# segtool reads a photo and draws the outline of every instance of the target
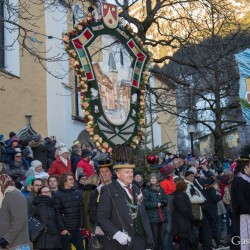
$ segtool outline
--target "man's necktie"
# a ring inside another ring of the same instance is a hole
[[[128,190],[131,196],[133,197],[133,192],[130,186],[131,185],[126,185],[128,186],[125,186]]]

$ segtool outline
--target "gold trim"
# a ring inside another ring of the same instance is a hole
[[[119,165],[114,165],[113,167],[114,171],[116,169],[131,169],[135,168],[135,164],[117,164]]]
[[[250,161],[250,159],[248,158],[242,158],[238,157],[236,161]]]
[[[107,167],[109,167],[113,165],[114,164],[110,163],[108,164],[98,165],[98,168]]]

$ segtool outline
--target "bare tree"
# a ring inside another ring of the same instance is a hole
[[[163,0],[159,1],[153,0],[131,1],[127,0],[123,1],[117,0],[113,0],[120,8],[120,17],[124,18],[135,27],[137,34],[145,45],[149,46],[154,53],[153,61],[156,63],[162,63],[168,60],[174,60],[172,56],[173,51],[178,49],[187,44],[204,39],[204,36],[209,36],[205,29],[211,27],[203,27],[203,33],[201,37],[200,27],[201,20],[209,14],[207,10],[212,9],[211,6],[215,6],[215,10],[210,10],[218,13],[224,8],[222,15],[226,14],[229,7],[229,0],[219,2],[214,0],[196,0],[192,1],[188,0]],[[53,37],[53,34],[45,34],[40,30],[41,26],[41,21],[44,15],[44,10],[59,8],[61,4],[66,7],[64,11],[69,21],[69,27],[72,26],[72,18],[74,19],[76,9],[75,8],[76,4],[80,6],[79,10],[82,12],[80,16],[86,16],[94,9],[98,8],[97,1],[87,0],[82,0],[78,1],[72,0],[48,0],[44,1],[40,0],[35,1],[19,0],[14,5],[12,0],[1,0],[0,23],[1,29],[11,33],[16,32],[16,35],[9,44],[3,44],[3,39],[0,40],[0,48],[1,52],[12,49],[14,43],[19,43],[23,54],[27,52],[30,55],[47,70],[45,62],[58,61],[62,60],[62,54],[54,55],[51,59],[46,56],[47,49],[42,46],[34,46],[34,40],[38,45],[46,39],[63,39],[60,37]],[[205,21],[205,26],[211,25]],[[223,32],[227,32],[223,27]],[[218,24],[214,23],[215,27]],[[229,24],[228,29],[231,29]]]
[[[204,20],[204,25],[197,26],[197,37],[203,38],[203,40],[196,39],[201,43],[194,43],[182,46],[182,48],[174,54],[172,62],[165,66],[163,71],[155,68],[154,72],[160,74],[164,74],[172,83],[176,84],[177,98],[177,105],[171,107],[160,101],[165,94],[164,88],[160,89],[152,90],[156,96],[156,100],[159,110],[164,109],[171,114],[179,116],[184,122],[203,126],[197,126],[202,130],[207,129],[214,137],[214,151],[221,159],[224,155],[223,136],[224,132],[234,128],[246,124],[241,113],[238,97],[239,85],[239,79],[236,62],[233,55],[250,46],[250,38],[249,26],[243,26],[237,19],[234,12],[230,8],[226,9],[220,9],[224,5],[210,4],[209,6],[208,19]],[[168,98],[175,98],[169,94]]]
[[[243,5],[250,7],[246,0],[237,1],[225,0],[221,1],[217,0],[144,0],[140,1],[114,0],[120,8],[120,16],[132,24],[143,43],[154,53],[153,62],[159,64],[172,62],[163,69],[153,69],[154,73],[159,74],[176,87],[177,91],[177,106],[172,103],[169,98],[175,99],[175,91],[164,86],[154,89],[148,88],[156,97],[157,109],[187,119],[191,119],[196,124],[201,123],[213,133],[215,138],[215,151],[222,157],[223,149],[221,138],[225,129],[232,128],[240,124],[244,124],[243,120],[235,119],[235,109],[238,114],[239,105],[237,101],[238,81],[235,63],[232,54],[247,46],[250,40],[244,39],[249,31],[249,25],[242,25],[238,18],[245,14],[238,11],[247,9]],[[33,46],[32,41],[36,40],[36,44],[50,38],[62,40],[62,37],[53,37],[53,34],[45,34],[41,32],[39,22],[46,8],[59,8],[61,4],[66,7],[64,12],[72,26],[72,17],[74,13],[75,0],[40,0],[34,1],[20,0],[15,6],[8,0],[0,0],[5,12],[1,11],[0,22],[9,33],[16,31],[17,35],[10,44],[0,44],[1,51],[12,48],[14,43],[19,43],[22,53],[26,53],[33,57],[36,62],[40,63],[45,70],[49,70],[46,66],[46,62],[62,60],[62,53],[49,58],[45,55],[47,51],[44,46]],[[82,7],[83,17],[98,7],[96,1],[83,0],[76,2]],[[197,100],[202,100],[208,105],[202,108],[194,105]],[[213,117],[208,118],[203,114],[212,111]],[[234,3],[242,3],[238,8]],[[189,107],[189,112],[183,112]]]

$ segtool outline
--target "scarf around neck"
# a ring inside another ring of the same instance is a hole
[[[159,183],[155,184],[150,184],[151,188],[157,190],[157,192],[160,188],[160,187]]]
[[[0,177],[0,209],[2,206],[2,204],[5,197],[7,193],[12,191],[15,190],[16,190],[14,182],[11,177],[6,174],[1,174]]]
[[[238,177],[239,177],[245,180],[249,183],[250,183],[250,177],[244,174],[240,173],[239,172]]]

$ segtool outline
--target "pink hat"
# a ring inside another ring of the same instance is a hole
[[[19,144],[19,138],[15,136],[13,136],[10,141],[10,144],[13,144],[13,142],[18,142]]]
[[[232,170],[234,171],[236,167],[237,163],[236,165],[236,162],[233,162],[231,165]]]
[[[201,161],[201,165],[205,165],[206,162],[207,164],[207,159],[203,158],[205,159],[201,159],[200,163]]]

